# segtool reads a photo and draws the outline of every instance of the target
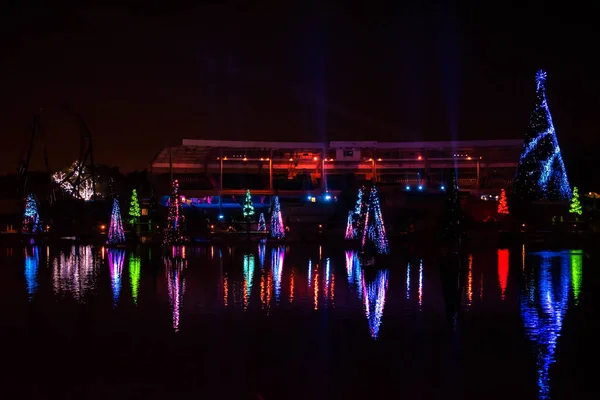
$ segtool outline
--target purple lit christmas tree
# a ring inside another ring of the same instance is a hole
[[[109,228],[107,244],[112,245],[116,245],[125,243],[125,236],[123,228],[120,209],[119,202],[116,197],[113,201],[113,207],[111,216],[111,220]]]
[[[271,238],[276,239],[283,239],[285,236],[285,229],[281,212],[279,200],[278,196],[274,196],[271,216],[270,227],[270,234]]]
[[[376,187],[374,185],[371,189],[369,194],[367,211],[365,215],[364,229],[361,243],[364,251],[372,249],[378,254],[389,254],[389,247],[383,219],[378,195]]]
[[[173,180],[172,193],[169,202],[168,210],[167,225],[164,234],[163,244],[167,246],[175,246],[184,244],[185,242],[184,220],[183,209],[179,192],[179,185],[178,180]]]
[[[258,225],[258,229],[256,229],[260,232],[266,232],[267,228],[266,227],[266,223],[264,213],[260,213],[259,218]]]
[[[530,119],[513,185],[513,193],[517,200],[524,201],[549,200],[549,201],[570,200],[572,195],[551,115],[549,109],[547,101],[545,84],[547,73],[541,70],[536,73],[536,96],[535,107]]]
[[[348,214],[347,225],[345,235],[345,239],[347,240],[351,240],[356,239],[356,231],[354,227],[354,223],[353,218],[354,214],[354,210],[350,210]]]

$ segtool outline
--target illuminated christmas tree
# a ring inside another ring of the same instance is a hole
[[[509,214],[509,211],[507,203],[507,199],[505,189],[501,189],[498,206],[497,210],[498,214]]]
[[[552,119],[547,102],[545,83],[547,74],[541,70],[536,73],[536,96],[535,107],[530,119],[513,185],[513,193],[518,201],[530,201],[545,200],[554,201],[571,199],[571,191]]]
[[[169,201],[167,222],[167,226],[164,233],[164,239],[163,241],[164,245],[180,245],[185,243],[185,237],[183,209],[179,192],[179,185],[178,180],[173,180],[172,193]]]
[[[374,185],[369,192],[367,211],[365,215],[364,229],[362,239],[362,243],[363,251],[371,247],[379,254],[389,254],[389,247],[386,232],[378,195],[376,187]]]
[[[125,243],[125,236],[123,228],[120,209],[119,202],[116,197],[113,201],[113,207],[111,216],[111,220],[109,228],[107,244],[116,245]]]
[[[285,227],[283,223],[283,220],[281,212],[279,200],[278,196],[274,196],[273,200],[273,204],[272,208],[270,226],[270,234],[271,238],[276,239],[283,239],[285,236]]]
[[[362,186],[358,191],[357,200],[355,204],[353,220],[355,234],[357,238],[362,238],[364,233],[365,225],[365,218],[368,208],[366,190],[365,186]]]
[[[264,213],[260,213],[259,218],[258,225],[258,229],[256,229],[260,232],[266,232],[267,228],[266,227],[266,223],[264,215]]]
[[[578,188],[574,186],[573,190],[572,197],[570,205],[569,213],[574,214],[576,214],[576,218],[578,217],[577,216],[582,214],[582,207],[580,202]]]
[[[133,189],[132,192],[130,203],[129,212],[129,222],[130,224],[134,224],[138,222],[141,215],[140,208],[140,206],[136,189]]]
[[[347,240],[351,240],[356,239],[356,231],[354,227],[354,223],[353,218],[354,214],[354,210],[350,210],[348,214],[347,225],[345,235],[345,239]]]
[[[254,216],[255,212],[251,196],[251,192],[248,188],[245,198],[243,208],[243,215],[245,219],[249,220]]]
[[[40,222],[37,202],[33,194],[31,192],[26,198],[24,215],[23,220],[23,224],[22,231],[28,233],[37,233],[42,231]]]

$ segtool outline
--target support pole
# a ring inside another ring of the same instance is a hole
[[[170,186],[174,185],[173,184],[173,172],[172,153],[172,148],[170,145],[168,149],[169,153],[169,166],[170,182]]]
[[[325,154],[326,153],[322,152],[321,157],[321,189],[326,192],[327,192],[327,185],[325,169]]]
[[[476,167],[476,183],[478,189],[480,185],[480,160],[477,160]]]
[[[269,159],[269,191],[272,192],[273,190],[273,164],[272,153],[271,151],[271,156]]]

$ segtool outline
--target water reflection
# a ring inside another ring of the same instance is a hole
[[[505,299],[507,283],[508,279],[509,267],[509,249],[500,249],[497,251],[498,265],[498,280],[501,291],[501,297],[503,301]]]
[[[125,255],[125,251],[118,249],[108,249],[108,261],[111,280],[111,285],[113,293],[113,304],[115,307],[118,303],[122,286],[122,273]]]
[[[363,282],[363,298],[365,311],[370,331],[371,336],[373,339],[377,339],[379,332],[386,298],[386,294],[388,286],[389,274],[388,270],[379,270],[374,281],[364,284]]]
[[[579,261],[576,257],[581,253],[560,253],[544,252],[530,255],[528,266],[540,266],[526,269],[526,283],[525,288],[521,294],[521,312],[526,331],[534,345],[538,370],[539,399],[549,399],[549,369],[555,360],[554,356],[556,351],[557,341],[561,331],[564,317],[567,311],[569,299],[569,291],[574,281],[581,282],[581,275],[577,265]],[[575,286],[573,286],[573,294],[577,297]]]
[[[69,295],[78,301],[84,301],[84,298],[88,291],[95,288],[96,282],[96,269],[93,251],[91,246],[72,246],[69,251],[61,251],[60,255],[53,260],[53,283],[54,295],[61,296]]]
[[[274,285],[274,289],[276,302],[279,302],[281,293],[281,285],[282,273],[284,262],[285,248],[281,246],[277,246],[271,250],[271,265]]]
[[[39,261],[38,246],[31,246],[31,248],[25,247],[24,251],[25,253],[25,276],[28,295],[31,302],[33,296],[37,290],[38,286],[38,277],[37,277],[39,266]]]
[[[579,302],[579,297],[581,289],[582,277],[583,253],[578,250],[571,250],[570,255],[571,281],[574,300],[577,306]]]
[[[253,282],[255,267],[255,258],[253,254],[244,254],[243,269],[244,282],[243,287],[243,299],[244,309],[247,309],[249,303],[252,290]]]
[[[141,262],[140,257],[137,257],[133,252],[129,256],[129,262],[128,266],[130,283],[131,287],[132,297],[135,304],[137,305],[138,301],[139,287],[140,283],[141,271]]]
[[[187,261],[185,259],[164,257],[164,263],[169,301],[171,306],[172,316],[172,323],[174,331],[178,332],[180,323],[180,313],[183,303],[185,288],[185,279],[183,275],[184,270],[187,265]]]
[[[359,297],[362,298],[362,280],[363,276],[359,257],[357,251],[345,251],[346,261],[346,269],[348,277],[348,283],[351,287],[354,286]]]

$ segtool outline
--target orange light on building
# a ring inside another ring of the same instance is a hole
[[[217,160],[220,160],[220,157],[217,157]]]
[[[260,158],[260,161],[264,161],[264,158]]]
[[[245,157],[244,156],[243,161],[247,161],[247,158]]]
[[[313,160],[316,161],[318,160],[318,157],[313,157]]]
[[[382,158],[378,158],[377,161],[380,161],[378,162],[382,161]]]
[[[105,230],[106,228],[106,226],[105,225],[101,225],[100,229],[101,227],[101,230]]]
[[[224,156],[223,160],[227,160],[229,158],[225,157]]]
[[[374,160],[371,158],[370,158],[367,160],[371,162]]]
[[[293,160],[293,158],[290,158],[289,161],[292,162]]]
[[[419,155],[417,159],[420,160],[422,160],[422,156]]]
[[[472,157],[468,156],[467,159],[468,160],[472,160]]]
[[[266,161],[269,161],[270,159],[271,158],[266,158]]]

